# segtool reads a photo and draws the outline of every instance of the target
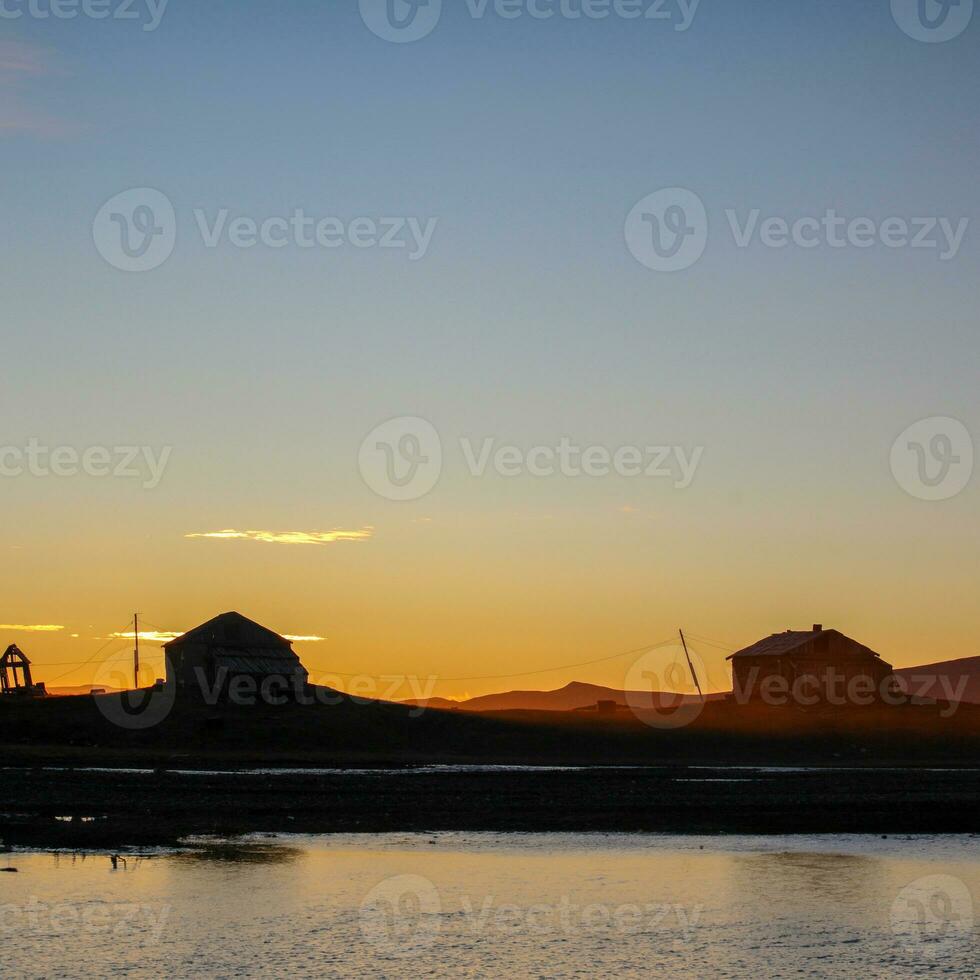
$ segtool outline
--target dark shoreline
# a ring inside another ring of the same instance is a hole
[[[254,833],[359,833],[459,831],[568,832],[644,832],[721,834],[863,833],[867,834],[980,833],[980,771],[908,769],[820,770],[775,773],[717,768],[653,767],[644,769],[612,769],[379,774],[365,772],[263,775],[234,772],[185,775],[166,770],[144,773],[4,769],[0,835],[7,846],[95,849],[178,845],[185,837],[207,835],[230,837]]]
[[[574,712],[512,712],[486,715],[417,709],[341,697],[335,705],[242,706],[178,700],[156,724],[142,728],[110,710],[119,699],[81,697],[0,702],[0,838],[7,845],[98,849],[177,844],[187,836],[290,832],[315,833],[442,831],[737,833],[980,833],[980,706],[963,706],[949,716],[941,705],[847,711],[776,709],[708,703],[698,717],[679,728],[662,715],[601,717]],[[556,767],[549,770],[412,771],[437,765]],[[276,769],[278,774],[242,773],[242,769]],[[791,771],[763,772],[763,767],[786,767]],[[289,767],[313,771],[288,774]]]

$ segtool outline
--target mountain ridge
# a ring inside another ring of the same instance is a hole
[[[646,703],[652,698],[688,701],[698,699],[694,694],[679,695],[669,692],[627,691],[579,681],[572,681],[562,687],[551,690],[515,690],[483,695],[459,701],[439,697],[406,700],[398,703],[420,707],[477,712],[522,710],[571,711],[595,707],[597,701],[613,701],[621,705]],[[958,692],[962,695],[955,699],[964,703],[980,704],[980,655],[898,669],[894,672],[907,692],[916,697],[950,700],[948,692]],[[717,692],[707,694],[708,701],[726,698],[730,692]]]

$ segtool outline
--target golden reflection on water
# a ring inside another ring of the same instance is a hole
[[[259,838],[244,842],[201,841],[193,851],[152,857],[125,855],[114,871],[107,855],[13,854],[17,874],[0,875],[5,976],[158,975],[312,976],[471,975],[648,975],[668,970],[677,977],[772,975],[774,961],[784,973],[805,976],[916,976],[939,969],[947,976],[973,976],[977,930],[969,914],[980,897],[980,856],[974,839],[677,838],[628,835],[407,835]],[[941,930],[903,929],[919,911],[948,917]],[[912,882],[941,884],[945,905],[927,891],[899,907]]]

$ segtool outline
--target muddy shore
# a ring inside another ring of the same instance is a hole
[[[317,833],[423,831],[623,831],[764,834],[805,833],[980,833],[980,771],[886,770],[771,771],[666,767],[568,770],[263,774],[245,773],[203,773],[4,769],[0,835],[6,845],[81,848],[174,845],[189,835],[236,835],[261,832]]]
[[[0,838],[7,845],[98,848],[174,844],[188,835],[235,835],[266,832],[529,831],[624,831],[728,833],[980,833],[980,706],[948,713],[940,706],[844,712],[755,709],[712,704],[680,728],[629,714],[608,719],[571,712],[523,712],[477,715],[342,699],[332,706],[214,706],[178,700],[153,726],[140,728],[91,697],[0,703]],[[463,771],[431,770],[438,765],[472,767]],[[499,767],[536,766],[532,771]]]

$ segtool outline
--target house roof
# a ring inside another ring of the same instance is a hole
[[[31,662],[15,644],[11,644],[0,659],[0,663],[8,665],[13,663],[30,665]]]
[[[305,677],[306,672],[296,655],[290,651],[277,655],[271,650],[260,650],[252,649],[234,652],[224,649],[215,650],[214,662],[217,668],[223,667],[234,673],[266,675],[271,674],[292,675],[297,674]]]
[[[878,659],[879,654],[835,630],[820,630],[797,631],[789,630],[782,633],[773,634],[729,656],[728,660],[741,657],[782,656],[789,654],[820,636],[843,638],[853,645],[855,651]]]
[[[286,653],[292,653],[290,642],[275,632],[266,628],[237,612],[226,612],[178,637],[163,646],[168,649],[189,643],[237,649],[245,648],[267,650],[280,650]]]

